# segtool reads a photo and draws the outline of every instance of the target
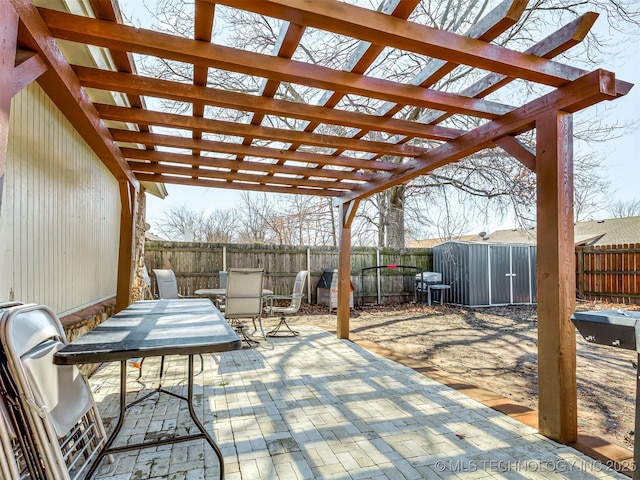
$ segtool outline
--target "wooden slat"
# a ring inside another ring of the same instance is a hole
[[[526,50],[525,53],[550,59],[566,51],[582,41],[590,30],[598,16],[595,12],[588,12],[565,25]],[[516,77],[494,73],[490,73],[477,82],[462,90],[462,95],[480,98],[485,97],[514,81]],[[436,124],[452,116],[448,113],[434,111],[425,113],[420,119],[421,123]]]
[[[210,42],[212,37],[212,33],[215,9],[215,5],[211,3],[205,2],[200,0],[196,0],[195,5],[194,32],[194,39],[205,42]],[[208,77],[208,67],[199,65],[195,65],[193,75],[193,85],[206,86]],[[205,105],[198,102],[193,104],[193,117],[204,117]],[[194,130],[192,134],[193,139],[198,139],[202,138],[202,132]],[[199,150],[193,150],[194,156],[199,154]]]
[[[113,22],[122,23],[123,19],[118,5],[117,0],[90,0],[91,6],[96,17],[105,20]],[[112,59],[117,70],[121,72],[132,73],[137,73],[132,55],[129,52],[116,50],[113,50],[109,52]],[[131,106],[141,108],[145,106],[143,99],[135,95],[128,95],[128,99]],[[140,126],[140,131],[148,131],[147,126]],[[213,8],[212,4],[208,5]]]
[[[499,146],[513,157],[519,161],[531,171],[535,172],[536,158],[535,153],[527,146],[523,144],[517,139],[510,135],[508,135],[497,139],[493,142]]]
[[[348,61],[345,69],[353,73],[364,74],[367,69],[384,49],[384,45],[365,42],[360,42],[359,46]],[[397,18],[406,19],[415,8],[419,1],[413,0],[404,1],[399,0],[395,2],[388,2],[383,9],[382,13],[388,14]],[[320,105],[331,108],[335,107],[344,96],[341,92],[327,92],[319,102]],[[311,122],[305,127],[305,131],[312,131],[320,124],[316,122]]]
[[[425,149],[403,145],[398,145],[379,142],[351,139],[343,137],[295,131],[291,130],[242,124],[210,119],[203,119],[174,114],[170,114],[136,109],[99,105],[98,107],[104,119],[119,119],[123,121],[135,123],[137,119],[143,119],[154,125],[159,125],[198,129],[213,133],[238,136],[243,136],[247,135],[266,140],[287,143],[296,141],[306,145],[366,152],[373,152],[380,151],[392,155],[407,157],[416,157],[425,152]],[[378,161],[360,160],[361,168],[374,168],[378,165],[382,165],[381,169],[388,169],[384,165],[393,165],[394,170],[400,166],[389,162],[378,163]],[[108,114],[115,111],[115,115]]]
[[[201,42],[172,35],[107,22],[40,8],[41,13],[55,37],[73,41],[81,41],[112,49],[129,51],[204,66],[214,66],[221,69],[324,89],[359,95],[367,97],[486,118],[494,118],[511,110],[511,106],[434,90],[430,90],[382,79],[364,76],[307,63]]]
[[[466,36],[491,41],[515,23],[521,16],[527,4],[527,0],[505,0],[497,6],[466,32]],[[410,83],[424,87],[429,87],[454,69],[457,65],[453,63],[435,59],[431,59],[427,66],[415,76]],[[368,44],[367,48],[362,52],[357,51],[347,64],[353,64],[352,72],[357,73],[364,73],[366,69],[375,58],[383,49],[382,45]],[[392,117],[406,105],[387,102],[377,110],[377,114],[386,117]],[[337,91],[332,94],[327,93],[320,102],[324,105],[334,107],[343,96]],[[410,12],[407,10],[410,5],[398,6],[398,11],[394,11],[392,15],[398,18],[407,18]],[[370,130],[363,129],[352,134],[352,138],[363,138]],[[310,122],[304,131],[311,131],[317,127],[317,123]],[[406,136],[397,143],[406,143],[411,140],[413,136]],[[296,144],[292,144],[290,149],[298,148]],[[338,149],[333,155],[337,155],[341,153]],[[379,158],[380,154],[371,158]]]
[[[336,191],[297,187],[285,187],[277,185],[264,185],[252,183],[218,181],[205,179],[197,179],[164,175],[147,174],[139,173],[136,178],[143,182],[159,182],[163,183],[194,186],[198,186],[210,188],[217,188],[252,191],[304,195],[317,195],[329,197],[336,197],[340,195],[340,192]]]
[[[291,58],[295,52],[296,48],[300,41],[305,30],[305,27],[287,22],[283,25],[273,50],[276,55],[281,58]],[[270,98],[274,97],[281,82],[268,78],[264,78],[259,91],[261,97]],[[263,113],[254,113],[251,119],[250,123],[254,125],[260,125],[264,117]],[[251,145],[251,137],[247,137],[243,141],[244,145]]]
[[[386,118],[354,112],[340,111],[322,107],[254,96],[247,94],[202,87],[123,73],[111,72],[85,67],[75,66],[74,70],[83,86],[121,92],[152,96],[193,103],[198,102],[219,107],[247,111],[261,112],[265,114],[320,122],[325,123],[392,133],[433,140],[448,140],[459,137],[463,132],[459,130],[437,126],[430,126],[408,121],[390,118]]]
[[[489,42],[493,40],[512,26],[519,20],[526,7],[528,0],[507,0],[502,2],[476,23],[471,26],[464,36]],[[411,83],[423,87],[429,87],[459,66],[455,63],[437,59],[431,59],[427,66],[412,79]],[[378,109],[378,113],[388,117],[395,115],[405,106],[401,104],[387,104]],[[355,136],[364,135],[364,131]],[[465,95],[471,97],[474,95]]]
[[[33,4],[30,0],[10,0],[19,16],[24,28],[20,30],[20,39],[21,43],[39,54],[46,64],[48,70],[38,78],[38,83],[65,116],[103,162],[116,179],[121,179],[125,178],[136,186],[137,181],[104,127],[91,101],[81,88],[73,72]]]
[[[114,140],[130,143],[138,143],[143,144],[147,142],[162,146],[220,153],[227,153],[245,156],[282,159],[284,155],[288,159],[301,162],[310,162],[314,160],[324,163],[332,160],[328,156],[298,152],[291,152],[272,148],[248,146],[240,144],[233,144],[165,135],[142,133],[132,131],[111,129]],[[277,173],[288,173],[298,175],[309,175],[309,167],[299,166],[285,166],[278,164],[250,161],[245,162],[250,166],[239,165],[239,160],[219,159],[215,160],[218,166],[233,169],[240,168],[266,172],[270,174]],[[376,175],[370,173],[321,168],[313,171],[315,176],[366,181],[372,180]],[[180,163],[190,162],[196,166],[211,165],[213,158],[205,157],[201,160],[187,157],[180,154],[169,154],[172,159],[167,161],[176,161],[175,158],[186,157]],[[141,158],[163,157],[168,152],[151,152],[148,157],[137,156],[132,158]],[[123,155],[128,159],[138,149],[122,148]],[[347,157],[341,157],[345,166],[351,167],[351,159]],[[329,164],[336,167],[336,162]]]
[[[256,2],[243,2],[239,3],[234,0],[222,0],[215,3],[244,9],[257,13],[298,23],[355,38],[425,55],[458,64],[463,64],[552,86],[558,87],[578,78],[587,72],[580,69],[544,59],[450,32],[398,19],[367,9],[340,2],[327,1],[301,2],[297,0],[267,0]]]
[[[15,95],[42,75],[47,70],[47,66],[43,60],[37,53],[18,49],[16,56],[15,68],[13,74],[13,85],[12,94]]]
[[[585,247],[580,247],[577,252],[578,267],[577,272],[577,286],[589,299],[604,301],[620,302],[640,304],[640,273],[638,261],[640,257],[640,249],[638,245],[628,244],[608,245]]]
[[[557,109],[571,113],[606,99],[616,98],[615,76],[609,72],[596,70],[564,87],[555,90],[527,104],[504,116],[498,121],[489,122],[462,136],[430,151],[414,160],[405,172],[394,175],[390,174],[370,183],[366,186],[354,190],[341,199],[345,201],[355,198],[362,198],[381,191],[391,186],[406,182],[419,175],[460,159],[486,148],[490,148],[495,140],[509,134],[519,134],[534,128],[535,119],[546,112]]]
[[[336,191],[342,191],[349,190],[355,184],[351,183],[344,183],[337,181],[305,179],[298,177],[294,178],[290,177],[251,174],[201,168],[193,168],[192,166],[162,165],[156,163],[134,162],[130,162],[130,166],[135,173],[140,172],[147,173],[189,176],[200,179],[213,179],[263,184],[268,183],[274,185],[312,187],[325,190],[330,189]],[[244,162],[236,161],[235,169],[244,169]]]
[[[572,119],[570,114],[550,111],[539,116],[537,122],[536,170],[537,176],[537,230],[538,340],[538,393],[539,429],[542,434],[562,443],[574,442],[577,438],[576,334],[570,318],[575,308],[575,267],[573,209],[573,164]]]
[[[582,41],[593,25],[598,16],[595,12],[588,12],[565,25],[524,51],[526,53],[550,59],[566,51]],[[477,82],[462,90],[461,94],[472,97],[483,98],[512,82],[517,78],[494,73],[490,73]],[[434,125],[440,123],[453,115],[451,113],[436,111],[427,111],[420,117],[419,122]],[[405,143],[411,140],[409,135],[398,140],[398,143]]]

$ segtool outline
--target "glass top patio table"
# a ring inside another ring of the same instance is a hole
[[[224,461],[220,449],[199,420],[194,409],[193,393],[194,379],[194,355],[241,349],[241,340],[216,307],[207,299],[144,300],[136,302],[105,321],[89,332],[58,351],[54,356],[54,363],[63,365],[120,361],[120,411],[118,421],[101,451],[86,476],[87,480],[92,477],[103,458],[110,454],[200,439],[206,439],[220,461],[220,479],[224,478]],[[112,446],[123,425],[126,409],[157,392],[164,392],[187,402],[190,415],[200,433],[192,434],[121,446]],[[155,390],[130,404],[126,405],[126,378],[127,360],[134,357],[161,356],[165,355],[186,355],[188,359],[188,380],[187,397],[162,389],[161,385]]]
[[[152,300],[135,302],[56,353],[54,363],[63,365],[120,361],[135,357],[159,356],[176,354],[185,355],[220,352],[241,349],[240,339],[217,308],[208,299],[176,299],[174,300]]]

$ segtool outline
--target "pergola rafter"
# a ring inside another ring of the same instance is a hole
[[[586,13],[522,52],[491,43],[521,19],[528,0],[504,0],[462,35],[407,21],[420,0],[385,0],[379,12],[332,0],[195,0],[193,39],[126,25],[113,0],[90,0],[95,18],[35,7],[39,0],[1,0],[3,19],[0,36],[0,194],[4,171],[10,98],[35,79],[119,182],[122,205],[118,306],[127,305],[131,277],[136,189],[149,182],[331,197],[340,208],[341,225],[337,335],[344,339],[349,337],[350,228],[361,200],[482,150],[499,146],[538,176],[538,215],[547,219],[537,228],[545,250],[538,258],[539,321],[540,381],[540,432],[565,443],[575,439],[577,425],[575,411],[575,365],[563,358],[575,351],[568,321],[574,305],[570,295],[573,219],[568,217],[572,195],[571,113],[599,102],[625,95],[632,86],[606,71],[588,71],[552,60],[584,39],[598,14]],[[284,21],[271,55],[215,43],[212,33],[218,4]],[[345,64],[333,68],[300,60],[297,52],[310,30],[349,37],[357,45]],[[413,53],[424,65],[420,72],[408,81],[377,77],[369,71],[383,52],[395,49]],[[138,75],[132,60],[134,54],[185,63],[191,71],[180,82]],[[100,47],[109,52],[116,72],[70,63],[56,43],[57,38],[74,42],[76,48]],[[551,92],[518,105],[507,105],[486,98],[515,80],[547,85]],[[210,68],[248,76],[260,87],[256,95],[209,85]],[[455,92],[443,91],[439,85],[461,66],[485,71],[480,80]],[[298,84],[317,92],[315,103],[289,101],[280,92],[287,84]],[[189,114],[147,109],[151,97],[183,103],[191,109]],[[126,96],[128,105],[92,101],[92,90]],[[516,135],[537,128],[536,152],[519,141]],[[452,116],[480,126],[464,131],[453,127]],[[355,96],[370,104],[368,112],[361,111],[348,102]],[[417,120],[398,118],[401,111],[414,107]],[[220,111],[237,113],[235,121],[214,116]]]

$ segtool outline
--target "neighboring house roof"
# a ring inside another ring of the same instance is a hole
[[[160,237],[154,234],[149,232],[145,232],[145,238],[146,240],[155,241],[168,241],[167,239]]]
[[[574,228],[574,241],[576,245],[611,245],[640,243],[640,216],[616,218],[575,223]],[[499,230],[485,236],[483,240],[474,239],[470,241],[487,241],[493,243],[536,243],[536,227],[526,229]]]
[[[444,243],[448,241],[482,241],[482,236],[475,234],[473,235],[468,235],[450,238],[437,238],[429,239],[415,240],[409,241],[409,248],[432,248],[437,245]]]

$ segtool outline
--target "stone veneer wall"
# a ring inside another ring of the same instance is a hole
[[[115,313],[115,297],[61,318],[61,322],[67,336],[68,341],[71,342],[91,330],[111,316]],[[90,375],[100,364],[86,364],[79,366],[81,372],[86,375]]]
[[[146,196],[143,188],[138,194],[138,208],[136,225],[135,230],[135,250],[134,257],[135,261],[133,274],[132,291],[132,301],[147,299],[151,298],[150,284],[145,281],[144,271],[145,265],[144,261],[145,247],[145,236],[146,230],[150,227],[145,223],[146,203]]]

